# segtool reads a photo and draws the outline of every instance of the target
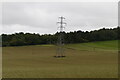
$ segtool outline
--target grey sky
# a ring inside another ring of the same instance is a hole
[[[118,16],[118,3],[116,2],[78,2],[50,2],[28,3],[23,3],[17,2],[19,3],[14,2],[11,2],[7,3],[3,3],[2,8],[2,13],[3,19],[2,17],[3,25],[3,33],[7,33],[24,32],[28,32],[44,34],[47,33],[55,33],[57,30],[58,25],[56,25],[57,20],[58,22],[58,18],[59,16],[63,16],[66,18],[65,22],[67,22],[67,27],[66,25],[65,31],[72,31],[76,30],[88,31],[102,28],[103,27],[112,27],[110,28],[117,26]]]

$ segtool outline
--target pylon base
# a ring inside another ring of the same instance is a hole
[[[62,58],[67,56],[53,56],[56,58]]]

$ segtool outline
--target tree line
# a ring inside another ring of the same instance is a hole
[[[80,30],[72,32],[62,32],[62,33],[64,36],[64,42],[65,44],[76,43],[90,42],[95,41],[101,41],[112,40],[116,40],[120,39],[120,36],[118,35],[120,32],[120,27],[116,27],[118,28],[109,29],[103,28],[98,30],[90,31],[82,31]],[[60,33],[58,32],[54,34],[46,34],[42,35],[33,33],[28,33],[18,32],[20,33],[8,34],[3,34],[1,35],[2,39],[2,46],[17,46],[32,45],[48,44],[56,44],[58,40],[59,36]]]

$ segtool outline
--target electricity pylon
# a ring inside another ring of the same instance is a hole
[[[59,34],[57,44],[57,50],[56,57],[65,57],[64,48],[64,29],[65,27],[63,26],[67,24],[64,22],[64,20],[65,18],[61,16],[60,18],[59,16],[60,21],[56,23],[60,24],[59,28],[58,26],[59,30]]]

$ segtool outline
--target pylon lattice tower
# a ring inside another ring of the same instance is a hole
[[[63,26],[67,24],[64,22],[64,20],[65,18],[61,16],[60,18],[59,16],[60,22],[56,22],[61,25],[58,27],[59,31],[58,39],[57,44],[57,50],[56,57],[65,57],[64,48],[64,29],[66,28]]]

